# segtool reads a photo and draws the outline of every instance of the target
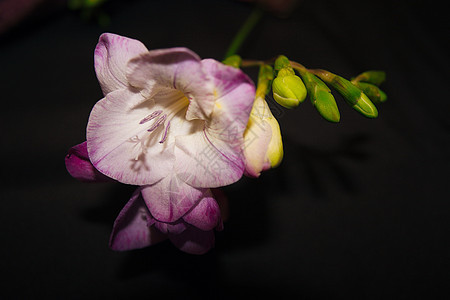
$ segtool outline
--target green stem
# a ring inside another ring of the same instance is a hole
[[[259,21],[263,14],[262,10],[258,8],[255,8],[249,16],[245,22],[235,36],[228,49],[225,55],[225,59],[232,55],[236,54],[239,49],[251,31]]]
[[[293,61],[290,61],[291,66],[301,74],[306,72],[309,70],[301,64],[297,62]]]
[[[264,65],[265,63],[264,61],[256,60],[242,60],[241,65],[241,67],[252,67]]]
[[[264,65],[273,65],[276,58],[276,57],[270,59],[262,61],[263,60],[256,60],[242,59],[241,63],[241,67],[252,67]]]

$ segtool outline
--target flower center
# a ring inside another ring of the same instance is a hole
[[[146,124],[152,122],[147,130],[148,134],[142,138],[146,140],[150,140],[157,131],[161,128],[163,129],[159,143],[163,144],[166,140],[169,132],[170,126],[171,121],[175,115],[177,115],[180,111],[184,109],[189,105],[189,101],[187,97],[183,96],[162,109],[158,109],[154,111],[141,120],[140,120],[139,124]],[[147,143],[146,146],[150,146]]]

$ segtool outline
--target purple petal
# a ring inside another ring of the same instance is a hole
[[[169,238],[172,243],[181,250],[187,253],[191,254],[195,254],[199,255],[204,254],[210,250],[214,245],[215,238],[213,230],[207,231],[203,231],[193,226],[189,226],[182,234],[177,235],[169,234]]]
[[[130,59],[148,51],[147,49],[140,41],[113,34],[109,33],[105,33],[100,36],[99,41],[95,50],[94,57],[95,70],[104,95],[115,90],[127,87],[128,85],[126,77],[126,68],[127,64]]]
[[[171,175],[154,184],[143,188],[142,195],[148,208],[155,219],[161,222],[170,223],[178,221],[179,219],[195,206],[205,193],[205,189],[196,189],[187,184],[174,175]]]
[[[81,181],[86,182],[105,182],[112,181],[114,180],[106,176],[101,173],[94,167],[89,159],[87,148],[87,144],[88,143],[84,142],[73,147],[69,150],[65,160],[66,167],[71,176]]]
[[[183,217],[184,221],[202,230],[206,231],[214,229],[219,223],[220,219],[220,211],[219,206],[215,199],[212,196],[211,192],[208,192],[206,197],[199,201],[199,203],[189,212]]]
[[[110,248],[117,251],[123,251],[141,248],[149,246],[166,239],[166,236],[160,232],[155,227],[151,226],[154,222],[140,194],[142,188],[138,188],[134,193],[129,201],[119,214],[114,224],[110,239]]]

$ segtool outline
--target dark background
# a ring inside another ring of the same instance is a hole
[[[271,103],[282,128],[286,158],[279,168],[264,173],[258,180],[245,178],[225,190],[230,200],[230,217],[224,231],[216,234],[216,247],[205,256],[186,255],[167,242],[145,249],[121,253],[108,250],[108,239],[115,217],[131,195],[134,188],[119,184],[83,184],[71,178],[65,170],[64,157],[69,147],[85,140],[85,128],[91,107],[102,96],[93,68],[93,50],[101,33],[107,31],[139,39],[150,49],[185,46],[203,56],[221,60],[232,38],[253,8],[251,4],[228,0],[124,1],[111,0],[102,9],[112,20],[108,27],[100,27],[95,20],[84,21],[78,12],[59,5],[46,6],[0,36],[1,148],[0,270],[3,278],[0,282],[0,299],[118,299],[135,298],[234,299],[241,295],[253,299],[266,296],[284,299],[435,299],[449,284],[449,159],[450,141],[448,16],[445,10],[431,1],[302,1],[288,19],[267,13],[242,48],[241,55],[245,58],[266,59],[282,53],[312,68],[324,68],[348,78],[368,69],[385,69],[388,80],[382,87],[388,95],[388,102],[379,107],[379,117],[373,120],[365,118],[346,106],[342,98],[336,96],[341,113],[341,123],[331,124],[322,119],[307,100],[296,110],[287,111]],[[254,80],[255,70],[249,69]]]

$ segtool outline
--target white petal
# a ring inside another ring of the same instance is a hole
[[[152,100],[146,100],[139,94],[126,89],[113,92],[109,94],[95,105],[90,116],[87,129],[87,141],[89,156],[94,166],[102,173],[123,183],[138,185],[153,184],[171,172],[174,160],[173,151],[173,144],[159,142],[164,129],[163,125],[149,134],[147,130],[151,124],[140,124],[140,121],[154,111],[154,106]]]

